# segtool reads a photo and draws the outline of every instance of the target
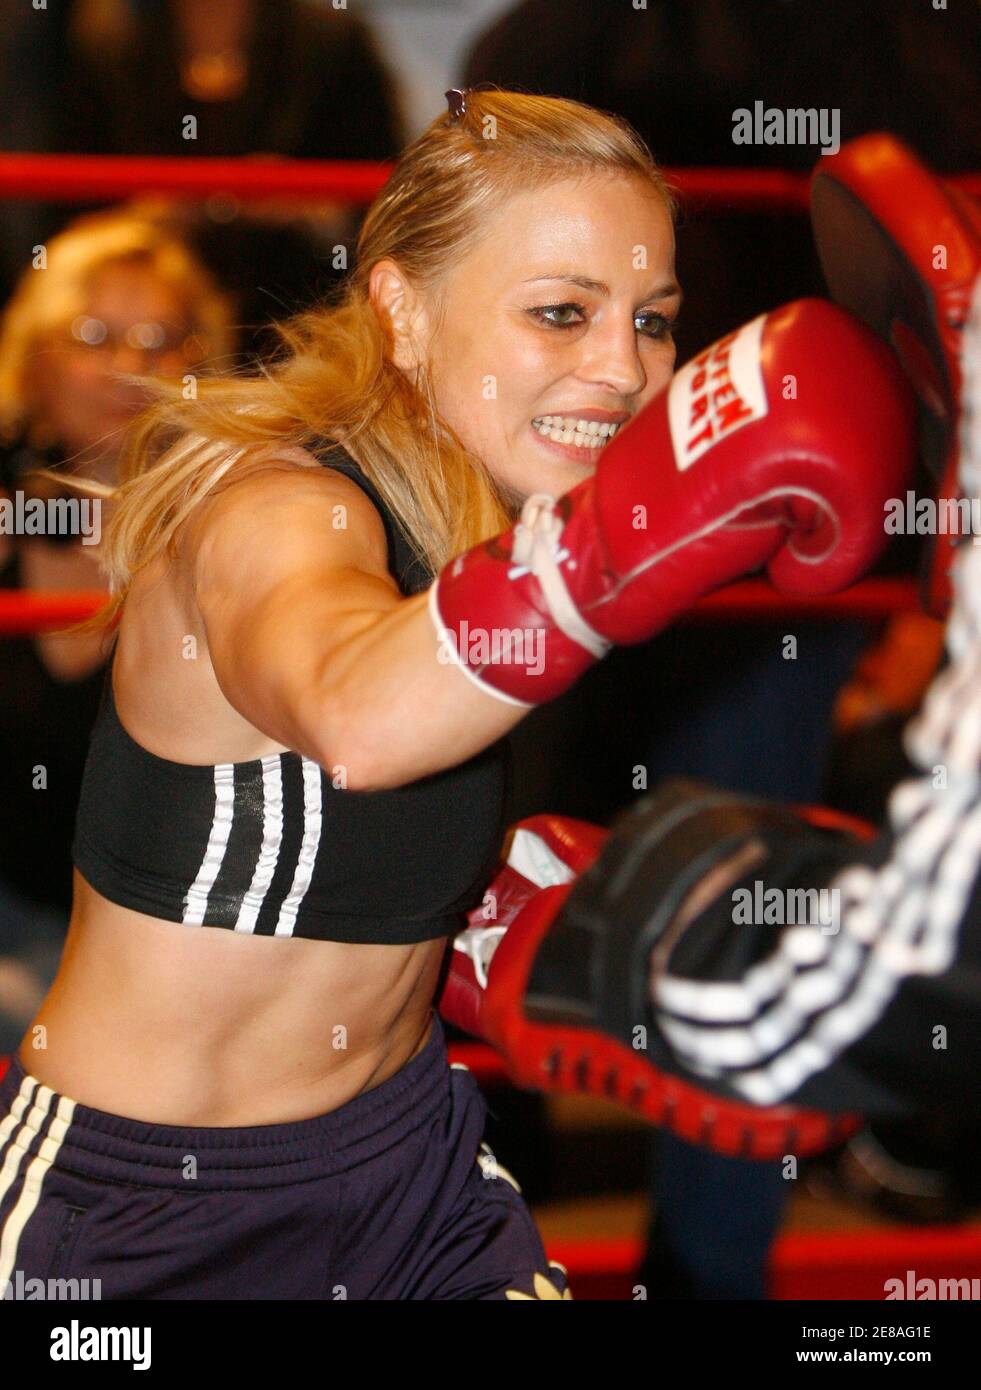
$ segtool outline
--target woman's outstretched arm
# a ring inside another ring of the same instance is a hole
[[[282,465],[246,476],[204,502],[184,529],[179,558],[199,610],[217,683],[232,706],[259,731],[330,769],[343,768],[349,790],[368,790],[399,786],[466,760],[506,733],[528,710],[485,693],[443,657],[424,594],[403,598],[388,571],[385,530],[379,513],[356,483],[336,471]]]

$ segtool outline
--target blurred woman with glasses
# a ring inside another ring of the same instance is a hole
[[[8,500],[0,533],[0,588],[88,590],[105,588],[97,566],[98,530],[14,534],[17,498],[50,500],[58,490],[34,473],[40,467],[81,474],[113,487],[121,435],[146,398],[120,375],[135,373],[184,379],[189,392],[197,375],[222,369],[236,351],[231,304],[155,205],[116,208],[82,217],[52,238],[23,274],[0,319],[0,496]],[[55,972],[71,901],[70,839],[88,738],[101,690],[104,652],[101,638],[91,631],[0,639],[0,1054],[13,1047]]]

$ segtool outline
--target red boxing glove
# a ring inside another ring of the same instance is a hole
[[[448,970],[439,1000],[440,1016],[474,1037],[486,1037],[482,1015],[485,1000],[489,965],[500,939],[527,904],[545,887],[571,883],[595,861],[609,833],[589,823],[558,815],[540,815],[525,819],[512,828],[505,846],[505,858],[479,906],[468,915],[468,928],[454,938]]]
[[[452,561],[430,588],[430,609],[441,640],[440,660],[453,660],[488,693],[521,704],[540,704],[562,693],[613,644],[632,644],[653,636],[710,589],[766,565],[771,579],[782,592],[824,594],[851,584],[874,562],[885,544],[883,505],[905,485],[912,472],[915,424],[912,396],[892,353],[865,328],[833,305],[816,299],[800,301],[759,317],[698,355],[602,452],[595,474],[559,499],[530,496],[517,526]]]
[[[469,915],[470,926],[455,938],[438,1007],[441,1017],[493,1046],[502,1057],[513,1081],[519,1086],[549,1092],[590,1094],[624,1105],[653,1124],[722,1153],[763,1159],[816,1152],[836,1144],[856,1126],[850,1118],[833,1117],[787,1105],[765,1108],[721,1097],[657,1066],[647,1055],[601,1030],[588,1007],[574,1023],[539,1017],[528,995],[530,976],[544,944],[578,878],[592,867],[609,838],[610,831],[568,817],[541,815],[521,821],[512,831],[507,857],[485,895],[484,904]],[[567,954],[552,983],[568,1014],[578,1015],[576,967]]]

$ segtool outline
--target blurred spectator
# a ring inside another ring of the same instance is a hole
[[[0,124],[0,147],[94,154],[197,156],[277,155],[306,159],[393,159],[403,144],[402,123],[393,86],[365,22],[344,10],[300,0],[95,0],[69,0],[55,14],[21,7],[10,28],[0,107],[8,94],[19,109]],[[266,350],[262,326],[325,294],[344,269],[334,265],[334,246],[353,245],[359,214],[329,199],[316,206],[251,205],[245,213],[235,199],[218,198],[205,203],[199,222],[188,220],[187,233],[219,281],[239,295],[241,318],[254,335],[241,344],[246,352]],[[61,205],[35,210],[27,233],[22,212],[7,224],[8,254],[20,260],[78,210]]]
[[[332,159],[387,159],[396,153],[402,140],[393,87],[365,23],[346,10],[289,0],[179,0],[73,0],[66,78],[72,92],[71,128],[64,122],[65,148],[90,153],[137,153],[182,156],[235,156],[260,151],[301,158]],[[183,123],[189,114],[198,117],[196,138],[187,140]]]
[[[26,269],[0,321],[0,492],[48,498],[55,491],[49,481],[31,476],[39,466],[80,473],[113,484],[122,434],[145,398],[137,385],[115,379],[117,372],[182,376],[227,362],[235,347],[228,300],[162,217],[145,209],[126,207],[85,216],[50,240],[46,267]],[[79,632],[0,640],[0,1053],[15,1043],[55,969],[71,901],[70,845],[79,785],[102,685],[104,656],[99,634]],[[32,536],[0,534],[0,587],[44,590],[101,588],[97,545],[83,544],[77,535]]]

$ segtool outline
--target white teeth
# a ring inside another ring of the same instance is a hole
[[[603,423],[574,418],[548,415],[534,419],[531,424],[539,433],[555,442],[595,449],[614,436],[619,428],[619,422]]]

